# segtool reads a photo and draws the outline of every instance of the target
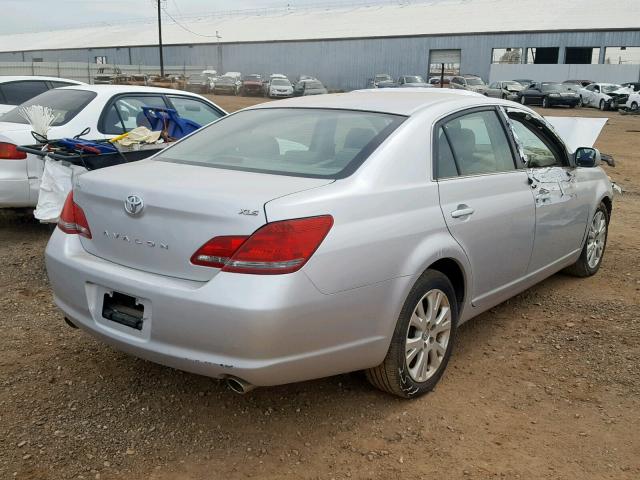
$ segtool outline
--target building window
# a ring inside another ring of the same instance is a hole
[[[105,56],[95,56],[95,63],[98,64],[107,64],[107,57]]]
[[[492,64],[517,64],[521,63],[522,57],[522,48],[494,48],[492,51]]]
[[[640,64],[640,47],[606,47],[605,52],[605,64],[633,64],[635,65]]]
[[[429,77],[438,77],[442,75],[444,68],[444,76],[452,76],[460,74],[461,50],[430,50],[429,71]]]
[[[599,64],[600,48],[586,47],[567,47],[566,50],[565,60],[565,64]]]
[[[527,48],[527,53],[526,64],[557,64],[559,56],[559,47],[546,47],[544,48]]]

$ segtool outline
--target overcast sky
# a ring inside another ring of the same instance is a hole
[[[157,0],[1,0],[3,19],[1,33],[14,33],[50,30],[80,26],[115,24],[121,21],[151,19],[155,18]],[[330,3],[338,5],[344,3],[390,3],[394,0],[345,0],[341,2],[334,0],[163,0],[163,5],[173,17],[209,12],[259,8],[286,7],[289,3],[293,6],[307,6],[317,4]]]

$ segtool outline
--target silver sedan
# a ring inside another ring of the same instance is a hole
[[[415,397],[431,390],[445,372],[459,325],[561,270],[580,276],[594,275],[602,264],[612,206],[612,185],[598,165],[599,152],[589,146],[569,150],[546,120],[527,107],[463,91],[386,89],[294,99],[257,106],[223,118],[150,159],[79,175],[45,253],[55,300],[69,322],[124,352],[179,369],[224,379],[239,393],[257,386],[278,385],[363,369],[374,386],[401,397]]]

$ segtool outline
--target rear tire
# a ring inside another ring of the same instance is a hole
[[[602,100],[601,98],[599,105],[599,109],[602,111],[606,111],[607,109],[606,103],[603,98]]]
[[[446,369],[454,344],[458,318],[458,307],[454,289],[449,279],[439,271],[427,270],[418,280],[407,297],[397,322],[388,352],[383,362],[375,368],[368,369],[365,373],[368,380],[376,388],[403,398],[414,398],[427,393],[433,389]]]
[[[542,107],[545,108],[549,108],[549,101],[547,97],[544,97],[542,103]]]
[[[637,102],[633,101],[630,107],[630,110],[634,112],[637,112],[639,107]]]
[[[601,203],[594,214],[588,227],[588,232],[586,240],[579,258],[575,263],[565,269],[566,273],[579,277],[588,277],[594,275],[599,269],[604,256],[608,234],[609,214],[605,205]]]

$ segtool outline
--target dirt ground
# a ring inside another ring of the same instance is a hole
[[[617,159],[617,166],[606,170],[627,192],[615,201],[608,247],[601,271],[590,279],[578,279],[559,274],[462,326],[447,374],[433,393],[413,401],[400,400],[373,390],[359,373],[278,387],[259,389],[239,397],[217,381],[163,367],[122,354],[65,325],[52,302],[42,258],[49,231],[23,216],[5,214],[0,220],[0,479],[231,479],[251,477],[266,479],[404,479],[639,479],[640,475],[640,126],[640,118],[586,109],[569,110],[555,109],[544,114],[610,117],[597,146]],[[254,103],[256,99],[213,97],[230,111]]]

